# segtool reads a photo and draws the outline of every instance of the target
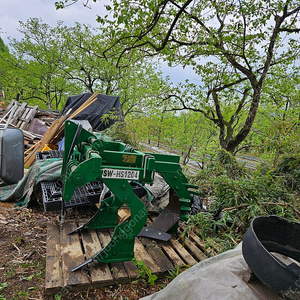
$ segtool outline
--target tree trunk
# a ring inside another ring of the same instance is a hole
[[[50,111],[51,109],[51,98],[49,89],[46,93],[47,105],[47,107]]]
[[[259,104],[260,99],[260,95],[262,86],[260,85],[254,89],[253,94],[251,106],[243,127],[240,130],[236,135],[237,136],[232,136],[232,131],[231,124],[225,124],[224,119],[222,124],[218,127],[220,128],[219,139],[221,147],[230,153],[233,154],[236,149],[246,138],[250,132],[254,121],[255,119]],[[227,131],[225,135],[225,129],[223,128],[227,128]]]

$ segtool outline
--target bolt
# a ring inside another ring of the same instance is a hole
[[[83,174],[78,174],[74,176],[73,175],[72,181],[76,184],[82,184],[84,182],[85,178]]]
[[[118,211],[118,209],[114,207],[115,208],[111,208],[110,211],[112,214],[116,214]]]
[[[127,236],[126,241],[127,243],[131,243],[135,238],[135,236],[133,235],[128,235],[128,238]]]

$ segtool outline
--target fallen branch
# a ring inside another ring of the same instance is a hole
[[[12,244],[18,251],[20,255],[21,253],[21,252],[19,248],[14,244],[16,243],[12,243]]]

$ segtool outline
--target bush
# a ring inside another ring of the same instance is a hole
[[[284,156],[278,164],[278,166],[274,169],[272,173],[276,176],[280,176],[282,179],[283,183],[288,190],[294,191],[298,193],[300,192],[300,156],[298,155],[287,155],[289,156]]]
[[[217,178],[223,175],[231,179],[238,179],[242,177],[246,177],[249,176],[250,171],[246,169],[243,164],[240,164],[236,159],[236,158],[226,151],[222,149],[217,152],[215,156],[211,158],[211,161],[207,165],[207,167],[202,170],[194,176],[190,178],[190,181],[198,185],[200,189],[200,194],[203,196],[210,196],[214,194],[215,186],[216,182],[215,182]]]
[[[300,157],[293,156],[284,158],[278,165],[276,169],[252,172],[239,164],[233,156],[226,152],[221,151],[216,155],[216,159],[209,164],[205,170],[194,176],[193,181],[199,185],[203,197],[211,197],[214,199],[206,211],[190,217],[188,221],[188,226],[184,234],[188,234],[188,230],[193,230],[199,233],[202,238],[207,242],[207,246],[211,246],[212,240],[219,245],[217,252],[221,252],[235,246],[242,238],[248,228],[253,218],[263,215],[276,215],[290,219],[299,220],[300,218],[299,206],[300,170]]]

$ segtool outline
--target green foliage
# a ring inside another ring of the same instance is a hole
[[[55,294],[54,297],[55,300],[61,300],[62,299],[62,295],[59,293],[60,294]]]
[[[0,52],[9,52],[9,50],[7,46],[5,44],[1,37],[0,38]]]
[[[188,235],[190,231],[196,231],[206,243],[206,247],[211,247],[220,252],[227,250],[236,245],[242,238],[248,228],[253,218],[263,215],[277,215],[289,219],[299,220],[300,216],[300,204],[299,200],[300,196],[299,184],[300,164],[300,156],[291,155],[286,157],[280,161],[277,167],[268,171],[259,169],[254,172],[248,171],[236,161],[234,157],[230,156],[227,152],[221,151],[216,155],[216,159],[209,164],[206,169],[193,178],[202,188],[203,197],[210,195],[207,200],[208,204],[208,210],[189,217],[185,231],[183,233],[184,238]]]
[[[189,268],[191,266],[185,265],[181,266],[177,266],[172,270],[170,270],[168,271],[169,275],[165,276],[168,278],[172,280],[175,278],[182,272]]]
[[[200,0],[181,3],[167,2],[162,4],[154,0],[147,1],[139,0],[132,3],[125,0],[112,0],[110,4],[106,6],[107,14],[96,19],[105,27],[105,31],[111,33],[112,38],[121,49],[119,56],[119,62],[131,51],[139,49],[141,55],[160,55],[171,66],[179,65],[192,67],[201,84],[194,84],[187,81],[173,89],[173,97],[169,97],[172,108],[177,110],[188,109],[202,113],[209,120],[219,128],[219,140],[221,147],[232,153],[237,149],[249,134],[254,123],[264,86],[264,82],[276,67],[291,66],[294,61],[298,59],[299,40],[292,35],[300,30],[294,20],[300,9],[299,4],[293,1],[287,2],[262,0],[258,4],[255,0],[236,2],[232,5],[226,5],[222,2],[213,2]],[[106,53],[115,52],[115,48],[110,48]]]
[[[299,67],[281,66],[281,68],[275,68],[265,82],[261,106],[258,112],[255,124],[254,125],[252,134],[250,134],[248,139],[249,143],[252,147],[251,152],[271,162],[274,168],[278,161],[287,153],[298,154],[300,147],[299,117],[300,99],[299,89],[300,85],[299,75],[300,73]]]
[[[7,282],[2,282],[4,283],[0,283],[0,292],[4,290],[8,285]]]
[[[21,280],[31,281],[34,277],[36,275],[33,274],[27,277],[22,277]]]
[[[6,276],[8,278],[13,277],[15,275],[14,271],[11,270],[4,274],[4,276]]]
[[[158,277],[154,274],[152,274],[151,270],[148,269],[148,268],[143,261],[140,261],[135,258],[133,260],[134,265],[136,265],[138,269],[137,270],[138,274],[138,278],[148,279],[147,280],[149,284],[154,285]]]
[[[18,299],[28,299],[28,295],[29,296],[27,291],[20,291],[15,293],[15,298]]]
[[[41,19],[32,18],[24,22],[20,22],[19,32],[24,36],[21,40],[12,39],[10,45],[12,50],[11,54],[0,51],[1,77],[1,83],[8,99],[13,99],[18,91],[20,95],[20,101],[26,101],[32,104],[37,104],[42,108],[61,109],[69,95],[75,95],[87,91],[93,92],[97,90],[103,94],[118,95],[122,104],[124,115],[139,112],[144,112],[168,91],[169,85],[158,69],[156,63],[139,56],[133,52],[127,54],[121,66],[117,66],[117,59],[116,55],[105,56],[106,49],[111,47],[111,37],[109,32],[105,36],[101,29],[96,30],[87,25],[76,23],[72,28],[65,25],[60,20],[55,27],[43,23]],[[120,47],[114,46],[115,50],[119,51]]]
[[[138,146],[138,142],[135,129],[133,126],[132,122],[129,120],[125,122],[123,121],[113,119],[117,121],[103,132],[106,134],[114,140],[118,140],[133,147],[137,147]],[[109,119],[112,120],[112,118]]]
[[[276,176],[281,177],[282,181],[282,183],[285,187],[291,191],[296,191],[294,192],[300,193],[300,153],[292,155],[288,154],[282,157],[278,164],[271,173],[272,174]]]
[[[232,180],[251,175],[251,172],[245,168],[245,166],[237,161],[236,157],[232,155],[223,149],[219,149],[210,155],[209,161],[206,165],[206,168],[204,168],[194,176],[193,175],[190,179],[192,182],[197,183],[200,189],[200,193],[203,195],[209,196],[213,194],[216,187],[216,179],[223,175],[228,178]]]

